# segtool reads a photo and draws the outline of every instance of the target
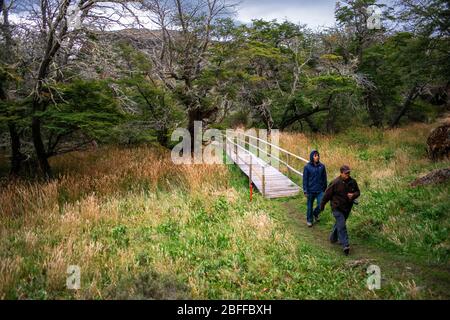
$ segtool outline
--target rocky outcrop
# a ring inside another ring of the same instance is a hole
[[[435,170],[424,176],[417,179],[411,183],[411,186],[415,187],[416,186],[434,184],[443,183],[449,180],[450,180],[450,168],[443,168],[445,169],[441,169]]]
[[[434,129],[429,136],[427,140],[427,149],[428,157],[432,160],[437,160],[449,157],[450,149],[450,124],[448,122]]]

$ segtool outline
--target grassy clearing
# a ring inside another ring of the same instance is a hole
[[[402,279],[391,279],[380,291],[372,292],[366,288],[365,266],[348,267],[352,260],[322,247],[292,227],[292,220],[283,206],[284,200],[268,201],[257,194],[251,204],[248,200],[247,180],[236,168],[214,165],[176,166],[171,162],[167,151],[151,148],[118,149],[109,148],[89,152],[68,154],[55,159],[52,164],[61,177],[49,183],[18,182],[3,187],[0,193],[0,298],[15,299],[117,299],[121,298],[170,299],[176,298],[267,299],[375,299],[379,298],[396,299],[437,297],[431,290],[417,291],[414,284]],[[314,146],[325,151],[322,158],[332,176],[343,161],[350,164],[362,186],[363,198],[350,220],[350,232],[378,247],[388,246],[392,252],[417,254],[443,267],[448,261],[448,198],[448,185],[414,189],[406,188],[408,181],[417,174],[445,164],[430,164],[424,157],[414,158],[423,145],[415,130],[429,131],[427,126],[413,127],[385,133],[377,140],[378,131],[341,135],[333,139],[319,136],[308,138],[302,135],[289,135],[283,141],[284,146],[299,153]],[[72,264],[81,266],[81,291],[66,290],[66,268]],[[369,158],[365,160],[358,157],[359,148],[348,139],[365,139],[379,141],[365,147]],[[384,162],[380,168],[376,150],[392,150],[383,154]],[[303,218],[304,200],[299,196],[298,220]],[[324,229],[332,223],[331,218],[324,218]],[[393,190],[400,194],[393,196]]]
[[[449,167],[450,161],[431,163],[426,156],[426,139],[433,126],[422,124],[416,124],[403,128],[385,131],[374,129],[357,129],[331,138],[322,136],[307,137],[301,134],[283,134],[280,140],[282,146],[303,156],[307,155],[312,148],[317,148],[321,153],[321,159],[327,166],[329,181],[339,174],[339,167],[343,164],[349,164],[353,171],[352,174],[357,180],[362,193],[359,206],[355,206],[348,224],[349,232],[368,243],[396,253],[410,255],[421,261],[432,264],[445,265],[449,268],[450,240],[450,183],[412,188],[409,185],[414,179],[435,169]],[[330,229],[333,222],[331,218],[327,222]]]
[[[370,292],[364,289],[364,275],[345,270],[338,259],[334,260],[323,254],[316,254],[308,244],[300,244],[281,224],[282,212],[271,209],[270,203],[258,196],[249,204],[245,181],[237,171],[231,172],[219,167],[198,166],[179,170],[189,170],[190,178],[178,183],[163,183],[164,187],[147,190],[142,183],[139,188],[120,183],[128,179],[116,171],[103,177],[105,185],[100,181],[87,195],[76,194],[74,190],[86,191],[75,182],[83,184],[83,178],[71,180],[75,184],[72,190],[67,184],[69,175],[46,185],[16,185],[14,190],[4,189],[1,246],[2,298],[90,298],[287,298],[370,297]],[[82,290],[75,292],[65,289],[66,269],[69,264],[79,264],[82,271]],[[143,150],[112,150],[113,159],[125,158]],[[19,208],[7,200],[13,191],[22,197],[20,203],[28,199]],[[195,189],[196,184],[182,185],[196,179],[203,181],[201,189]],[[163,174],[156,180],[149,180],[154,186],[162,184]],[[99,158],[94,157],[98,167],[106,168]],[[65,190],[64,202],[60,198],[60,190]],[[109,186],[112,180],[121,190]],[[132,161],[125,161],[121,164],[133,166]],[[233,185],[228,185],[227,181],[233,181]],[[20,212],[26,206],[30,209]]]

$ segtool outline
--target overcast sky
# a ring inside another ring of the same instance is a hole
[[[237,3],[235,19],[242,23],[249,23],[253,19],[271,20],[275,19],[279,22],[286,20],[296,23],[305,24],[310,28],[314,30],[334,26],[335,22],[334,12],[337,0],[227,0],[227,3]],[[378,0],[379,3],[388,3],[393,0]],[[152,28],[151,24],[145,24],[148,28]],[[17,17],[11,16],[12,20]]]
[[[237,8],[237,14],[236,19],[247,24],[252,19],[260,19],[269,20],[276,19],[280,22],[287,20],[296,23],[306,24],[313,29],[324,26],[331,26],[335,24],[334,13],[336,0],[241,0],[240,4]]]

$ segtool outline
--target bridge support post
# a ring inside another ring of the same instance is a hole
[[[237,138],[236,141],[233,137],[233,142],[235,143],[234,146],[235,151],[234,149],[234,151],[236,159],[236,164],[238,164],[238,158],[237,143]]]
[[[265,196],[265,168],[266,167],[262,166],[262,191],[264,198]]]
[[[227,137],[225,136],[223,148],[224,151],[225,149],[225,158],[224,160],[226,165],[228,163],[227,160],[228,151],[227,146],[228,146],[227,141]]]
[[[288,172],[287,173],[289,179],[290,177],[290,166],[289,159],[290,161],[290,156],[287,152],[287,160],[286,158],[287,168]]]
[[[252,195],[253,191],[252,184],[252,156],[250,156],[249,173],[249,183],[250,197],[250,201],[252,201]]]

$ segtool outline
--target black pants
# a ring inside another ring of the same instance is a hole
[[[335,242],[339,241],[343,247],[344,248],[348,246],[349,246],[349,242],[347,230],[346,225],[346,221],[349,215],[349,213],[345,214],[337,210],[333,210],[332,213],[336,220],[336,222],[334,226],[330,235],[330,240],[331,242]]]

